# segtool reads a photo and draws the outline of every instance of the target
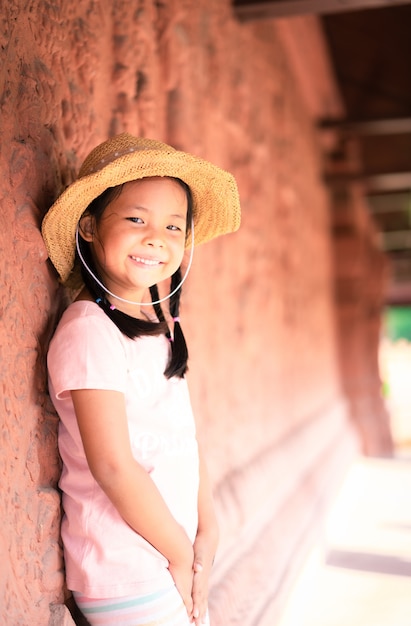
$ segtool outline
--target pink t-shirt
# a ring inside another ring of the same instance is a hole
[[[125,522],[95,480],[88,467],[69,391],[75,389],[101,389],[122,392],[125,397],[129,432],[134,457],[150,474],[175,518],[184,528],[193,542],[197,528],[197,502],[199,479],[198,450],[193,416],[186,380],[174,377],[168,380],[163,374],[169,356],[169,343],[165,336],[147,336],[132,340],[126,337],[94,302],[78,301],[69,306],[62,318],[50,345],[48,360],[50,395],[60,418],[58,442],[63,464],[60,486],[63,492],[63,509],[62,532],[68,588],[91,597],[110,597],[148,593],[171,583],[167,560]]]

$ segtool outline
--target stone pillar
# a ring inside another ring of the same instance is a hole
[[[332,195],[333,207],[333,227],[335,251],[337,317],[339,332],[339,348],[343,387],[349,400],[351,417],[360,435],[363,452],[368,455],[384,456],[392,454],[392,441],[389,424],[389,417],[382,398],[378,359],[378,352],[383,301],[387,264],[386,257],[378,246],[378,234],[369,212],[361,185],[357,183],[340,183],[333,187]]]

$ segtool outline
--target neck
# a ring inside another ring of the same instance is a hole
[[[107,296],[106,300],[113,308],[118,310],[127,315],[136,319],[141,319],[145,320],[152,321],[152,317],[149,316],[150,311],[146,312],[140,308],[139,304],[128,304],[123,302],[112,296]],[[75,300],[77,301],[82,300],[96,302],[100,299],[96,295],[92,294],[87,287],[83,287],[81,291],[77,296]]]

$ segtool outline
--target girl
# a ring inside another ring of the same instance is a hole
[[[60,485],[63,493],[62,537],[64,548],[67,583],[79,607],[92,626],[182,626],[207,623],[208,580],[217,542],[217,530],[205,464],[197,443],[186,382],[187,350],[179,319],[180,289],[190,265],[194,245],[239,228],[240,212],[237,187],[232,176],[209,163],[154,140],[137,138],[125,133],[97,146],[84,161],[78,179],[63,192],[44,218],[42,232],[50,258],[64,284],[81,287],[75,300],[65,311],[49,347],[48,361],[50,394],[59,416],[59,448],[63,463]],[[180,269],[186,246],[191,249],[189,266],[183,277]],[[165,283],[169,293],[163,295]]]

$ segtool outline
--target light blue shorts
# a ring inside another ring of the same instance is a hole
[[[77,592],[72,592],[77,605],[88,621],[91,626],[191,626],[186,610],[181,597],[175,586],[142,596],[129,596],[109,599],[89,598]],[[204,626],[209,626],[208,618]]]

